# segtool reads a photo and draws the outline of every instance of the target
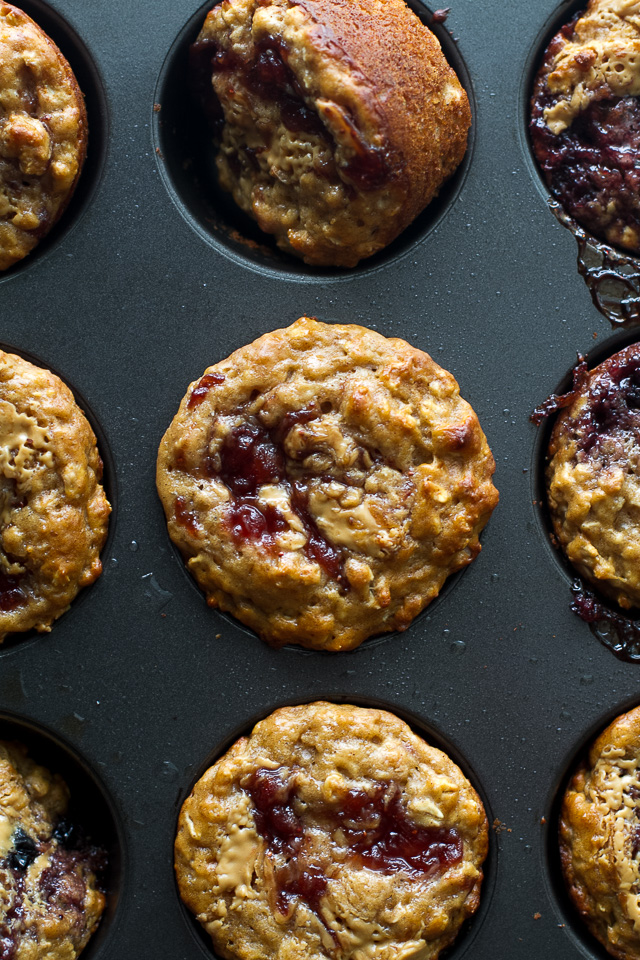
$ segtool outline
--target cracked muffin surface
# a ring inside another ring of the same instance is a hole
[[[571,898],[592,933],[614,957],[624,960],[635,960],[640,952],[640,863],[638,859],[638,839],[640,835],[640,707],[618,718],[602,733],[591,747],[586,761],[582,763],[570,782],[564,797],[559,828],[562,869]]]
[[[402,0],[225,0],[212,9],[192,50],[192,78],[206,114],[214,124],[218,146],[217,165],[220,183],[267,234],[273,234],[279,247],[311,264],[351,267],[385,247],[422,211],[461,162],[465,152],[471,117],[467,95],[444,57],[438,41]]]
[[[314,648],[349,649],[375,633],[404,628],[438,594],[447,576],[470,562],[480,550],[479,535],[498,499],[491,480],[495,464],[474,411],[460,396],[456,381],[426,354],[397,339],[389,339],[360,326],[327,324],[303,317],[289,328],[269,333],[209,369],[191,385],[159,448],[157,482],[171,537],[212,606],[231,612],[271,644],[295,643]]]
[[[22,744],[0,741],[0,955],[8,960],[74,960],[80,953],[97,927],[105,906],[105,897],[99,886],[99,878],[106,866],[105,852],[85,842],[81,830],[65,818],[69,802],[69,791],[62,778],[34,762]]]
[[[624,608],[640,605],[640,346],[633,344],[609,358],[591,371],[585,370],[567,408],[560,413],[551,435],[547,473],[548,500],[555,535],[570,561],[586,579]]]
[[[640,4],[634,0],[591,0],[584,12],[560,30],[549,45],[535,82],[532,100],[531,134],[533,149],[551,191],[570,215],[597,238],[636,254],[640,253],[640,65]]]
[[[411,957],[432,960],[454,939],[463,921],[477,909],[488,842],[487,820],[478,794],[451,759],[416,736],[404,722],[384,711],[321,702],[281,709],[256,725],[250,736],[241,739],[203,775],[182,808],[176,841],[176,870],[181,897],[212,938],[215,950],[226,960],[256,960],[260,957],[393,960]]]
[[[49,631],[52,622],[66,611],[79,589],[93,582],[101,573],[100,551],[106,540],[110,507],[101,485],[102,465],[93,432],[68,387],[54,374],[19,357],[0,351],[0,641],[9,633],[30,630]]]
[[[0,270],[6,269],[27,255],[49,231],[64,210],[75,188],[85,158],[87,146],[87,120],[83,96],[68,63],[51,39],[22,10],[0,1]]]

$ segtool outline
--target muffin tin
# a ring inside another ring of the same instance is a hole
[[[83,955],[89,960],[143,957],[189,960],[213,955],[207,942],[178,899],[171,866],[177,811],[199,774],[232,740],[278,706],[320,698],[390,708],[452,756],[479,790],[494,825],[482,904],[448,955],[483,960],[607,957],[576,917],[561,886],[555,836],[559,794],[579,753],[608,722],[639,702],[636,664],[621,661],[570,611],[572,573],[553,549],[540,499],[545,430],[528,422],[534,407],[566,382],[579,350],[593,363],[639,337],[640,329],[615,330],[595,307],[576,266],[576,240],[553,214],[530,153],[526,129],[528,94],[535,64],[551,34],[581,6],[544,0],[515,7],[504,0],[456,0],[444,25],[434,27],[471,97],[474,123],[466,161],[441,196],[388,250],[350,272],[314,271],[275,252],[207,183],[211,160],[201,125],[184,141],[182,122],[200,123],[188,103],[183,70],[186,47],[209,6],[158,0],[152,14],[136,0],[92,4],[69,0],[23,0],[22,7],[50,33],[70,61],[87,96],[90,127],[89,161],[66,217],[33,255],[0,278],[0,343],[53,370],[73,388],[98,433],[113,512],[102,577],[79,597],[49,635],[10,640],[0,650],[1,735],[26,739],[38,759],[65,773],[97,836],[113,850],[108,914]],[[274,652],[232,619],[208,609],[169,541],[154,484],[156,448],[190,382],[234,349],[307,313],[328,321],[359,322],[425,350],[454,375],[479,417],[495,456],[501,501],[482,537],[483,552],[404,633],[372,639],[352,653],[320,654],[292,648]],[[430,23],[430,12],[416,0],[411,5]]]

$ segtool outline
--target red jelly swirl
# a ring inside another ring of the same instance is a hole
[[[339,833],[341,848],[345,840],[351,862],[358,866],[389,874],[403,872],[416,877],[428,876],[461,862],[463,854],[462,838],[454,828],[422,827],[410,819],[402,803],[399,788],[387,782],[377,782],[371,791],[350,790],[338,806],[326,805],[319,812],[319,821],[328,825],[334,835]],[[295,779],[286,780],[281,769],[271,770],[262,768],[254,772],[245,787],[254,805],[254,819],[257,831],[265,839],[268,855],[282,855],[284,862],[275,872],[279,896],[279,907],[283,913],[293,897],[303,899],[316,914],[328,880],[320,866],[305,857],[305,826],[298,809]],[[313,811],[307,808],[307,816],[313,817]]]
[[[290,477],[282,444],[285,436],[296,423],[304,423],[319,416],[320,412],[315,408],[307,408],[286,415],[281,424],[270,431],[255,421],[246,421],[233,428],[221,446],[219,475],[232,494],[227,517],[236,544],[248,541],[260,543],[266,550],[273,547],[276,534],[287,530],[289,525],[277,506],[263,502],[257,496],[262,485],[277,484],[283,487],[290,501],[292,510],[301,522],[306,536],[305,551],[308,557],[320,565],[327,575],[338,582],[343,590],[349,588],[344,572],[344,559],[342,551],[329,542],[317,525],[309,509],[308,489],[304,481]]]

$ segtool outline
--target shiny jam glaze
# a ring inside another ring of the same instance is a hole
[[[269,431],[255,421],[246,421],[233,428],[224,440],[220,453],[220,466],[219,475],[233,495],[228,507],[227,519],[236,543],[252,541],[269,550],[274,544],[275,534],[288,529],[288,523],[275,505],[262,502],[258,499],[258,492],[263,485],[278,484],[283,487],[290,501],[292,510],[301,522],[306,535],[305,552],[310,559],[318,563],[329,577],[337,581],[343,590],[349,588],[344,573],[344,557],[342,551],[331,544],[318,527],[309,509],[308,490],[304,480],[290,478],[282,443],[289,431],[298,421],[303,423],[320,416],[319,410],[315,407],[288,414],[279,426]]]
[[[559,134],[552,133],[544,119],[544,110],[557,102],[557,98],[547,92],[544,84],[538,83],[532,102],[531,138],[534,152],[549,188],[567,212],[595,236],[604,240],[608,226],[614,219],[621,225],[640,229],[640,102],[634,97],[595,100],[573,120],[570,126]],[[615,205],[615,216],[610,212]]]
[[[294,810],[295,786],[283,779],[278,770],[269,770],[262,768],[253,773],[246,788],[254,805],[253,813],[257,831],[266,842],[269,854],[283,854],[286,860],[275,868],[275,879],[278,891],[277,908],[281,914],[286,914],[292,901],[297,898],[303,900],[316,914],[320,916],[320,901],[326,890],[327,878],[322,869],[305,858],[303,852],[305,834],[302,822]]]
[[[0,612],[11,612],[26,604],[28,599],[20,585],[23,581],[23,577],[7,575],[0,571]]]
[[[177,497],[175,501],[174,508],[176,522],[189,531],[192,535],[196,535],[201,528],[196,514],[188,509],[186,501],[183,497]]]
[[[217,373],[210,373],[203,376],[198,383],[192,392],[186,407],[191,409],[200,405],[205,399],[210,391],[214,386],[222,384],[226,379],[224,375]]]
[[[587,453],[591,452],[601,439],[613,433],[632,432],[640,440],[640,351],[630,356],[625,350],[624,355],[613,356],[604,363],[602,372],[590,386],[587,404],[575,422],[579,448]]]
[[[399,789],[388,782],[379,782],[369,791],[350,790],[337,806],[325,805],[320,811],[306,811],[337,838],[341,849],[346,848],[349,859],[355,866],[389,874],[402,871],[414,877],[425,877],[460,862],[463,855],[462,839],[455,829],[419,826],[411,820],[402,804]],[[281,770],[258,769],[250,777],[245,787],[254,805],[254,819],[257,831],[265,840],[269,855],[282,854],[286,859],[285,865],[275,870],[282,913],[293,898],[300,897],[318,914],[320,900],[326,890],[327,878],[321,868],[305,857],[305,828],[302,818],[296,811],[295,777],[287,782]]]
[[[351,850],[364,867],[386,873],[401,871],[417,876],[426,876],[461,861],[463,852],[461,838],[455,829],[419,826],[409,818],[402,804],[398,788],[391,789],[388,783],[377,784],[373,797],[362,791],[351,790],[343,802],[337,818],[347,839]]]

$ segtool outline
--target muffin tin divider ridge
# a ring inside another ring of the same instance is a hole
[[[44,728],[88,764],[110,799],[121,834],[122,877],[104,933],[85,949],[87,960],[153,957],[157,960],[194,960],[212,955],[176,896],[171,851],[179,806],[205,765],[239,732],[280,705],[322,698],[385,706],[439,737],[482,792],[494,819],[488,876],[481,908],[449,953],[481,960],[603,958],[560,896],[550,842],[555,796],[576,753],[591,735],[638,700],[637,665],[619,662],[570,611],[569,585],[549,547],[535,500],[536,437],[528,415],[566,376],[579,352],[621,341],[594,307],[576,268],[576,242],[551,213],[529,157],[520,101],[528,63],[558,7],[549,0],[514,7],[503,0],[455,0],[445,26],[453,32],[470,77],[476,106],[474,154],[456,200],[429,234],[376,267],[316,280],[255,267],[206,244],[184,219],[166,191],[152,137],[157,81],[174,40],[201,4],[159,0],[150,11],[134,0],[99,3],[52,0],[50,7],[73,27],[93,59],[104,91],[105,139],[96,189],[69,229],[55,234],[45,252],[0,279],[0,342],[56,371],[86,398],[115,463],[115,507],[103,575],[54,626],[52,633],[0,649],[0,714]],[[497,460],[496,483],[502,499],[482,536],[483,552],[404,633],[373,640],[351,653],[326,654],[270,649],[235,621],[208,609],[170,544],[154,484],[157,446],[190,382],[233,350],[305,313],[330,321],[360,323],[424,349],[457,378],[463,395],[475,409]],[[24,0],[24,9],[36,17],[45,0]]]

